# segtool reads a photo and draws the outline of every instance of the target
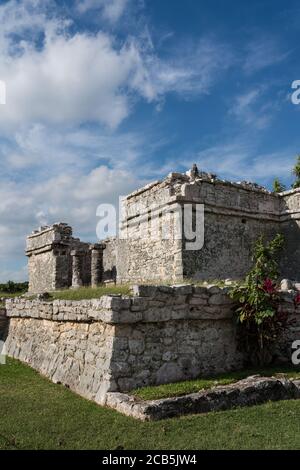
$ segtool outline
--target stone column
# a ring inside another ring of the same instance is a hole
[[[103,253],[104,245],[100,244],[92,244],[94,245],[90,245],[91,257],[91,287],[95,287],[101,283],[103,276]]]
[[[81,274],[82,261],[82,257],[83,253],[81,251],[77,250],[73,250],[71,251],[72,261],[72,288],[77,288],[82,286],[83,284]]]

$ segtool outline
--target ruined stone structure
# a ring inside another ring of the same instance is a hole
[[[29,260],[29,292],[36,292],[51,291],[59,289],[67,288],[71,286],[75,288],[84,285],[91,285],[96,286],[102,282],[103,251],[104,245],[84,243],[72,236],[72,228],[65,223],[61,223],[50,226],[42,227],[37,231],[27,237],[27,241],[26,254]]]
[[[227,295],[227,289],[213,285],[204,287],[190,285],[164,286],[150,286],[143,285],[134,287],[132,297],[104,296],[98,299],[77,301],[54,300],[50,302],[37,299],[15,298],[6,301],[6,310],[9,326],[6,330],[6,348],[8,354],[28,364],[52,380],[66,385],[76,392],[99,403],[106,403],[107,392],[125,392],[141,386],[165,383],[220,373],[231,370],[240,369],[243,365],[244,357],[238,350],[233,313],[233,301]],[[299,338],[300,320],[300,306],[294,303],[296,291],[282,292],[280,310],[290,314],[291,327],[278,344],[276,359],[290,361],[292,341]]]
[[[300,188],[279,194],[272,193],[260,186],[246,182],[236,183],[220,180],[215,175],[199,172],[195,165],[192,170],[186,174],[172,173],[164,180],[152,183],[128,195],[124,200],[123,217],[118,236],[93,245],[86,243],[72,237],[72,228],[65,224],[57,224],[50,227],[44,227],[27,238],[27,255],[29,259],[29,279],[31,292],[39,292],[83,285],[95,285],[106,280],[115,280],[119,283],[157,281],[167,280],[179,281],[185,278],[203,280],[232,278],[241,279],[250,268],[253,245],[260,235],[270,238],[281,231],[287,239],[281,261],[282,276],[292,279],[299,279],[300,253]],[[177,237],[178,219],[181,227],[188,207],[192,209],[192,223],[196,224],[196,208],[204,204],[204,246],[200,249],[188,249],[187,236]]]
[[[300,328],[300,307],[295,300],[300,284],[291,280],[299,280],[300,252],[300,189],[274,194],[257,185],[249,183],[233,183],[217,179],[215,175],[199,172],[195,165],[187,174],[171,173],[166,179],[152,183],[124,198],[123,216],[118,236],[91,244],[73,237],[71,227],[64,222],[41,228],[28,237],[26,253],[29,260],[29,293],[39,293],[59,289],[89,285],[96,286],[107,281],[123,283],[143,283],[133,287],[132,296],[104,296],[98,299],[77,301],[55,300],[50,302],[43,294],[32,300],[27,297],[8,299],[0,312],[0,339],[4,338],[8,355],[25,362],[55,382],[63,383],[83,396],[133,415],[140,413],[130,398],[122,397],[123,393],[141,386],[165,383],[225,372],[242,368],[246,358],[238,348],[233,312],[236,307],[224,288],[212,285],[179,284],[183,278],[202,280],[240,278],[250,269],[253,245],[260,235],[270,238],[280,232],[284,234],[286,242],[281,261],[281,275],[287,278],[281,284],[280,312],[287,313],[292,321],[276,346],[274,360],[290,361],[293,340],[298,339]],[[196,410],[211,399],[205,395],[182,404]],[[145,419],[156,415],[156,404],[147,405],[138,404]],[[271,382],[269,387],[275,386],[274,399],[279,395],[285,397],[292,384],[282,388],[282,384]],[[168,416],[172,414],[172,402],[166,402],[163,406]],[[198,225],[198,214],[204,215],[204,224]],[[160,285],[165,280],[173,281],[177,285]],[[193,245],[193,237],[200,240],[200,248]],[[191,233],[185,232],[187,219]],[[145,285],[150,280],[159,285]]]

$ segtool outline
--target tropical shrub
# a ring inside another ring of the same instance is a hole
[[[255,244],[253,255],[253,266],[246,277],[244,282],[232,288],[229,295],[238,303],[235,311],[238,325],[238,334],[240,346],[247,353],[251,363],[256,364],[264,365],[271,362],[273,346],[287,324],[287,315],[279,312],[278,308],[279,304],[279,300],[277,280],[279,272],[278,267],[278,256],[284,244],[284,239],[281,234],[277,234],[274,239],[267,243],[260,237]]]

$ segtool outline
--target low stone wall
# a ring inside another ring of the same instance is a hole
[[[134,297],[104,296],[99,299],[79,301],[54,301],[30,300],[23,298],[7,300],[6,306],[9,323],[6,345],[8,355],[24,361],[55,382],[63,383],[78,393],[99,403],[105,402],[107,392],[128,391],[136,387],[182,380],[242,368],[244,358],[237,350],[232,300],[227,296],[227,290],[215,286],[201,287],[183,285],[179,286],[134,286]],[[300,309],[294,305],[293,294],[283,294],[282,308],[290,312],[295,321],[290,332],[291,337],[282,347],[282,351],[291,347],[291,338],[300,333]]]
[[[181,396],[154,400],[144,401],[131,395],[115,392],[107,394],[107,405],[126,415],[145,421],[157,420],[190,414],[206,413],[212,411],[222,411],[238,407],[252,406],[272,401],[295,399],[300,399],[300,380],[292,380],[282,377],[269,377],[252,376],[232,384],[224,386],[217,386],[207,390],[202,390],[198,392]]]

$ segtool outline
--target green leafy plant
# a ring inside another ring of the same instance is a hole
[[[278,178],[275,178],[273,182],[273,192],[278,193],[285,191],[286,188],[284,184],[282,184]]]
[[[300,187],[300,154],[299,156],[298,154],[296,163],[292,171],[296,178],[295,181],[292,186],[295,189]]]
[[[257,241],[254,247],[253,259],[254,265],[246,277],[245,282],[234,287],[230,292],[230,296],[237,301],[236,313],[238,326],[240,345],[248,354],[249,359],[252,364],[257,364],[264,365],[270,363],[272,359],[272,348],[287,323],[287,315],[278,311],[279,300],[278,293],[278,287],[276,283],[279,274],[278,267],[278,256],[284,244],[284,239],[281,234],[277,234],[274,239],[267,243],[260,237]]]

